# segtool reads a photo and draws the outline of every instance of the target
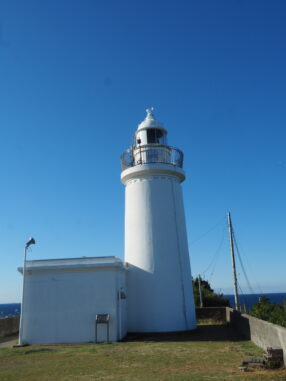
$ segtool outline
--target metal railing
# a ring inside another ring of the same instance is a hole
[[[135,166],[143,164],[159,163],[170,164],[182,168],[183,166],[183,152],[176,148],[170,146],[160,145],[143,145],[135,148],[131,148],[124,152],[121,156],[121,164],[122,170]]]

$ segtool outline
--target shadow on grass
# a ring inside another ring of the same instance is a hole
[[[129,333],[123,341],[127,342],[134,341],[157,342],[167,341],[170,342],[197,341],[243,341],[247,340],[239,335],[230,325],[226,324],[215,324],[211,325],[199,325],[196,330],[180,332],[156,333]]]
[[[23,351],[23,354],[31,354],[45,352],[45,353],[48,352],[53,352],[57,351],[57,349],[49,348],[36,348],[34,349],[30,349]]]

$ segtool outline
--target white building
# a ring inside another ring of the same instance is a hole
[[[76,343],[102,341],[107,341],[109,333],[109,341],[117,341],[123,338],[126,334],[126,266],[121,259],[114,257],[97,257],[95,258],[81,258],[46,260],[27,261],[26,264],[22,324],[20,335],[22,344]],[[96,316],[100,314],[108,314],[110,318],[108,324],[96,324]]]
[[[126,186],[125,209],[125,262],[115,257],[102,257],[27,261],[23,291],[24,295],[20,333],[21,344],[74,343],[112,341],[119,341],[129,332],[165,332],[190,330],[196,327],[195,312],[181,184],[186,177],[182,168],[183,156],[181,151],[167,145],[167,132],[161,123],[155,119],[151,109],[147,109],[147,118],[139,125],[131,148],[123,154],[121,159],[122,167],[121,181]]]

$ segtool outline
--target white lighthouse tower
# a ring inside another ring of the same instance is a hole
[[[159,121],[154,118],[153,108],[149,108],[144,122],[140,123],[135,134],[134,142],[130,149],[123,154],[121,160],[123,170],[121,176],[122,183],[126,186],[125,203],[125,260],[129,265],[127,277],[127,332],[165,332],[190,330],[196,328],[195,312],[184,211],[181,183],[185,178],[185,174],[182,168],[183,164],[183,153],[179,150],[167,145],[167,132]]]

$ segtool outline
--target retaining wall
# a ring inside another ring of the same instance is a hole
[[[19,332],[19,320],[20,320],[19,316],[17,316],[15,317],[1,318],[0,321],[0,337],[3,337],[11,335],[16,334]]]
[[[197,319],[211,319],[217,321],[221,321],[226,322],[227,320],[227,315],[226,308],[224,307],[204,307],[200,308],[196,308],[196,315]]]
[[[279,348],[283,348],[284,362],[286,366],[286,328],[280,326],[251,316],[246,314],[242,314],[237,311],[227,307],[226,312],[227,321],[246,339],[253,341],[256,345],[266,350],[267,347]]]

